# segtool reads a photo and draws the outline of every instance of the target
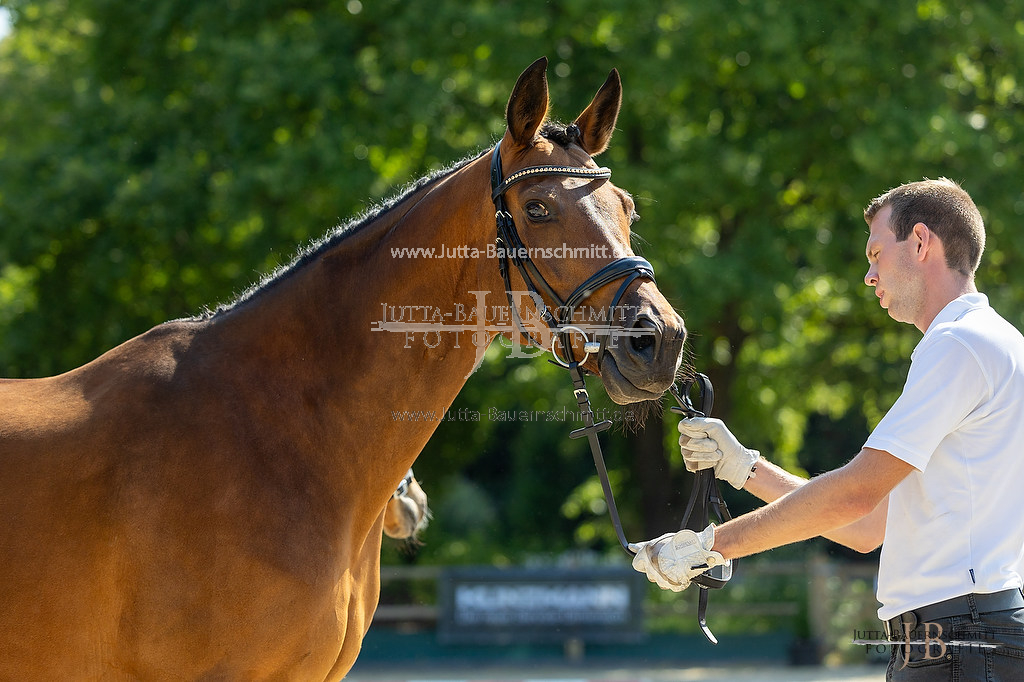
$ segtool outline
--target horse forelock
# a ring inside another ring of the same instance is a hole
[[[539,132],[541,136],[564,147],[568,147],[571,143],[579,143],[576,134],[570,131],[571,126],[557,121],[548,120],[544,123]]]

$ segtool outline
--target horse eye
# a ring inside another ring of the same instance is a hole
[[[533,200],[527,203],[524,208],[529,218],[534,221],[542,221],[547,220],[550,216],[550,211],[542,202]]]

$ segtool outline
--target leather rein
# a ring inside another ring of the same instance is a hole
[[[543,176],[559,176],[599,180],[610,179],[611,169],[549,165],[526,167],[504,178],[499,144],[493,149],[491,164],[491,197],[495,206],[496,242],[499,269],[516,328],[532,346],[551,352],[556,363],[569,371],[584,426],[569,433],[571,439],[587,437],[618,542],[628,554],[634,554],[624,533],[609,480],[598,434],[613,426],[609,420],[596,423],[585,384],[583,364],[591,354],[596,354],[599,362],[608,345],[597,332],[588,337],[589,327],[572,324],[577,307],[600,288],[618,280],[623,280],[610,304],[604,338],[611,338],[615,311],[628,286],[639,278],[655,281],[653,266],[646,260],[637,256],[619,258],[606,265],[588,278],[563,300],[548,283],[530,257],[529,252],[519,235],[504,198],[505,192],[520,181]],[[708,525],[711,511],[720,523],[732,519],[712,469],[704,469],[695,473],[690,497],[680,527],[700,532]],[[670,409],[686,418],[709,416],[713,403],[713,388],[707,376],[698,373],[695,379],[684,383],[682,392],[675,383],[669,389],[678,404]],[[553,332],[549,349],[536,340],[523,323],[513,297],[510,276],[509,260],[519,272],[536,307],[539,316]],[[722,588],[731,577],[737,562],[732,561],[691,579],[700,589],[698,603],[698,623],[705,636],[715,645],[717,640],[706,624],[708,589]],[[584,338],[584,357],[577,361],[572,351],[571,341],[574,333]],[[689,394],[694,384],[699,389],[700,410],[693,405]],[[573,123],[565,131],[571,140],[578,140],[579,130]],[[556,306],[554,314],[545,303],[541,291]],[[557,338],[566,357],[560,357],[555,348]]]

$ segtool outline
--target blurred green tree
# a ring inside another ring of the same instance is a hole
[[[1014,0],[990,6],[964,0],[923,0],[895,5],[876,0],[856,4],[667,0],[626,7],[611,0],[379,2],[213,1],[1,0],[14,23],[0,49],[0,376],[27,377],[63,372],[163,320],[192,314],[231,298],[310,240],[425,173],[491,145],[502,132],[504,103],[517,74],[540,54],[550,56],[553,114],[566,120],[581,109],[612,66],[623,74],[625,101],[617,135],[602,162],[614,167],[616,183],[635,194],[641,215],[636,248],[656,266],[660,286],[688,319],[690,362],[711,376],[719,392],[716,413],[728,419],[740,438],[789,466],[820,470],[842,463],[899,392],[917,331],[890,322],[861,285],[865,234],[859,212],[871,197],[906,180],[944,175],[963,181],[986,216],[990,239],[978,284],[1013,323],[1024,324],[1024,284],[1013,277],[1024,254],[1024,233],[1012,228],[1024,210],[1021,184],[1024,3]],[[504,423],[488,420],[488,410],[556,410],[574,404],[563,373],[541,361],[510,361],[495,350],[452,407],[480,412],[480,422],[443,422],[416,467],[439,512],[423,553],[448,560],[514,560],[528,553],[615,547],[584,445],[564,438],[573,423]],[[606,436],[607,449],[631,537],[669,527],[684,488],[672,418]],[[452,513],[475,500],[485,500],[486,514]]]

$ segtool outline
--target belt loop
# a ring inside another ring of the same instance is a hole
[[[913,634],[920,623],[915,611],[909,611],[899,616],[900,626],[900,633],[904,640],[909,642],[913,638]]]
[[[971,617],[972,618],[972,622],[977,623],[979,620],[979,612],[975,596],[972,592],[966,595]]]

